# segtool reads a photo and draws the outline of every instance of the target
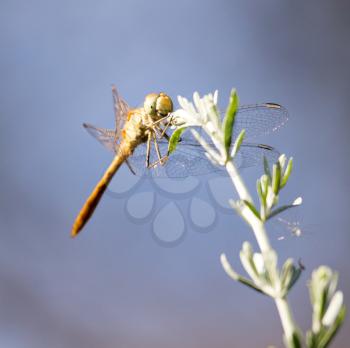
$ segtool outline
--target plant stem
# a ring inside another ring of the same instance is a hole
[[[291,338],[293,334],[294,330],[295,332],[296,330],[294,322],[290,308],[286,298],[275,298],[275,302],[280,316],[281,321],[285,335],[287,338]]]
[[[262,253],[268,252],[268,251],[272,250],[264,224],[257,218],[255,218],[255,220],[250,219],[250,223],[251,227],[253,230],[254,234],[259,246]]]
[[[246,187],[235,166],[231,160],[228,160],[226,164],[226,169],[229,174],[237,192],[238,192],[240,199],[245,200],[251,203],[254,203],[252,198],[249,193]]]
[[[273,251],[263,222],[252,213],[249,208],[243,208],[242,213],[252,229],[260,249],[263,254]],[[287,339],[291,339],[293,334],[297,329],[293,319],[292,313],[290,307],[286,298],[275,297],[274,299],[278,310],[284,332]],[[226,163],[226,169],[230,177],[241,200],[247,201],[253,204],[253,200],[244,182],[232,161],[231,160]],[[278,272],[276,269],[276,275]]]

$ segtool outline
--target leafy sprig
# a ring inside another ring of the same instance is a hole
[[[293,318],[290,306],[287,299],[289,292],[300,277],[303,267],[294,263],[293,259],[289,258],[285,261],[280,269],[278,265],[278,254],[271,246],[265,226],[267,220],[291,208],[301,205],[303,199],[299,196],[290,204],[278,206],[280,193],[289,181],[293,166],[293,158],[288,159],[284,154],[280,156],[277,162],[270,167],[268,161],[264,158],[264,173],[257,181],[256,185],[258,206],[254,201],[232,160],[238,155],[246,130],[242,130],[236,139],[232,139],[235,120],[236,115],[239,109],[239,101],[235,88],[231,92],[229,103],[224,117],[222,120],[217,106],[218,92],[200,97],[198,93],[193,94],[193,103],[182,97],[177,97],[181,108],[174,112],[173,117],[176,128],[169,141],[169,153],[174,152],[181,138],[181,134],[188,128],[193,136],[205,150],[209,160],[216,165],[225,167],[239,196],[239,200],[231,200],[230,205],[248,224],[252,230],[260,247],[260,252],[255,252],[249,242],[244,242],[240,254],[240,261],[248,277],[243,276],[237,273],[230,264],[225,254],[221,254],[220,260],[223,267],[228,276],[246,286],[270,297],[274,300],[281,319],[284,332],[284,343],[287,348],[298,348],[306,345],[309,348],[324,348],[328,346],[343,322],[345,315],[345,309],[342,292],[336,290],[337,284],[337,274],[327,267],[323,265],[313,272],[310,284],[310,295],[313,312],[312,328],[306,333],[306,341]],[[213,143],[209,144],[206,139],[193,127],[200,127],[210,138]]]

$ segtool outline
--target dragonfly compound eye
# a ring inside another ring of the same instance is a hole
[[[144,105],[144,109],[146,113],[153,116],[156,115],[156,105],[159,94],[153,93],[149,94],[145,97]]]
[[[167,95],[163,93],[160,93],[156,101],[156,110],[158,114],[162,116],[166,116],[173,111],[173,104],[171,98]]]

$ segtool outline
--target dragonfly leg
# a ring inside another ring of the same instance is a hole
[[[169,138],[166,133],[167,130],[171,124],[171,123],[173,116],[172,114],[169,120],[165,126],[160,136],[160,138],[165,137],[168,141],[169,139]]]
[[[162,165],[162,156],[161,156],[159,147],[155,133],[153,133],[153,138],[154,142],[157,155],[158,159],[158,163],[159,161]]]
[[[136,175],[136,173],[127,159],[126,158],[125,162],[129,169],[133,175]]]
[[[151,142],[151,134],[149,131],[148,135],[146,149],[146,168],[149,168],[150,166],[150,158]]]
[[[161,133],[162,129],[163,128],[159,127],[159,125],[156,125],[152,127],[153,130],[156,135],[158,135],[159,139],[161,138]]]
[[[158,160],[153,163],[148,167],[150,168],[154,167],[158,164],[164,165],[166,162],[168,158],[168,156],[167,155],[162,157],[160,151],[159,146],[157,140],[156,134],[154,132],[153,134],[153,139],[155,146],[156,151],[158,159]]]
[[[154,131],[158,134],[159,138],[160,139],[164,137],[168,140],[169,140],[169,137],[165,133],[171,124],[172,118],[173,120],[173,115],[169,115],[168,115],[156,121],[152,124]],[[168,118],[171,117],[165,125],[164,129],[161,128],[159,124],[161,122]]]
[[[167,140],[168,140],[169,142],[170,138],[168,134],[164,132],[163,137]]]
[[[158,125],[156,124],[160,123],[165,120],[170,117],[171,119],[173,116],[174,115],[170,115],[170,114],[166,116],[161,118],[156,121],[153,122],[153,125]]]

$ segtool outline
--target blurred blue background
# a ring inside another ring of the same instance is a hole
[[[311,314],[306,284],[312,269],[321,264],[327,264],[340,272],[340,285],[350,305],[349,260],[349,116],[350,6],[348,1],[171,1],[5,1],[0,4],[0,48],[1,185],[0,206],[0,347],[72,347],[252,347],[281,346],[281,327],[273,302],[229,280],[220,267],[219,254],[225,251],[233,264],[240,270],[238,255],[243,240],[254,240],[245,225],[234,215],[221,215],[214,231],[202,234],[189,230],[185,238],[175,247],[167,248],[157,244],[143,224],[135,225],[126,218],[122,200],[106,196],[81,236],[74,241],[69,238],[70,228],[76,213],[110,160],[110,155],[88,136],[81,126],[84,121],[107,127],[114,126],[110,85],[114,82],[130,105],[139,105],[147,92],[163,90],[175,98],[178,94],[190,97],[195,89],[204,94],[219,88],[222,104],[226,103],[231,87],[237,87],[242,103],[274,101],[287,107],[291,116],[288,126],[262,140],[295,157],[295,171],[283,197],[287,201],[301,194],[305,202],[297,216],[307,227],[304,237],[279,241],[275,233],[270,238],[284,260],[288,255],[303,261],[307,269],[290,296],[296,318],[304,331],[310,326]],[[349,328],[346,324],[334,343],[335,347],[348,347]],[[260,170],[245,171],[245,178],[252,188]]]

